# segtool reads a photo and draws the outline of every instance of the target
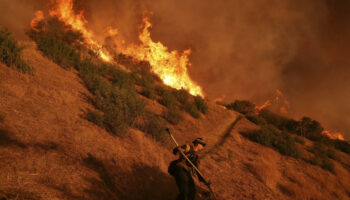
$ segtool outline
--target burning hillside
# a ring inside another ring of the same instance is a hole
[[[187,69],[191,64],[188,57],[192,51],[187,50],[180,54],[177,50],[170,51],[160,42],[154,42],[151,38],[150,30],[151,24],[148,17],[144,17],[143,22],[144,23],[139,36],[141,44],[139,45],[132,44],[128,45],[121,39],[115,39],[117,46],[117,48],[113,54],[118,53],[133,57],[135,59],[141,61],[146,61],[150,63],[152,71],[160,77],[165,84],[177,89],[184,89],[189,91],[193,95],[198,95],[203,97],[204,95],[200,87],[190,79]],[[100,58],[106,62],[114,62],[110,52],[103,48],[94,38],[94,33],[86,28],[87,21],[84,16],[84,11],[77,12],[73,10],[73,0],[55,0],[53,8],[48,12],[51,17],[55,16],[67,25],[71,26],[74,30],[78,31],[82,34],[84,41]],[[36,30],[36,27],[40,21],[44,19],[43,12],[41,11],[36,11],[36,16],[31,23],[32,29]],[[117,36],[118,30],[109,27],[109,36]]]

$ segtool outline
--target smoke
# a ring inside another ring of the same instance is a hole
[[[350,118],[348,114],[350,110],[350,78],[350,61],[348,57],[350,50],[350,1],[314,0],[309,1],[295,0],[258,0],[254,1],[234,0],[211,1],[207,0],[132,0],[90,0],[86,1],[77,1],[76,7],[85,9],[85,15],[89,22],[88,26],[103,40],[104,31],[108,25],[118,29],[119,36],[123,38],[128,42],[137,42],[138,26],[141,22],[142,15],[145,10],[153,12],[152,21],[153,27],[151,31],[152,37],[155,41],[160,41],[171,49],[183,50],[192,48],[190,73],[191,77],[202,86],[208,98],[212,99],[226,95],[226,101],[232,101],[236,99],[248,99],[259,104],[274,96],[276,89],[282,91],[291,104],[290,116],[299,118],[305,115],[320,121],[327,128],[345,132],[348,139],[350,135]],[[27,27],[36,9],[43,9],[49,1],[0,0],[2,15],[0,25],[4,25],[17,32]]]
[[[45,0],[0,0],[0,27],[5,27],[11,31],[16,38],[21,39],[26,39],[25,32],[29,28],[29,24],[31,20],[34,16],[35,11],[39,9],[43,9],[46,2]]]

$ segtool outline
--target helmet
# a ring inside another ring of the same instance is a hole
[[[204,147],[206,144],[203,139],[204,138],[199,137],[192,141],[192,142],[194,145],[199,144],[203,145]]]

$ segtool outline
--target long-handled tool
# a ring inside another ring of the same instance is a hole
[[[210,183],[204,179],[204,177],[197,167],[193,164],[189,158],[180,150],[182,149],[179,149],[179,151],[184,158],[188,161],[196,171],[202,178],[204,183],[208,188],[213,197],[214,200],[216,200],[216,197],[213,191],[210,186]],[[179,148],[179,146],[176,140],[168,128],[166,129],[170,136],[174,142],[177,148]]]

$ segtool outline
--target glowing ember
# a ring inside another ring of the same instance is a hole
[[[193,95],[197,95],[204,96],[200,87],[195,83],[191,80],[188,74],[187,67],[191,65],[188,58],[192,50],[185,50],[181,55],[177,50],[169,51],[168,48],[159,42],[155,42],[151,39],[149,29],[152,26],[150,22],[148,17],[143,17],[144,26],[142,30],[139,35],[140,45],[131,45],[124,47],[121,44],[117,45],[119,49],[118,50],[124,54],[131,56],[138,60],[144,60],[149,62],[152,68],[152,71],[156,74],[162,79],[165,84],[177,89],[184,89],[189,91]]]
[[[112,57],[105,51],[104,50],[100,44],[93,40],[93,34],[91,31],[87,30],[85,26],[87,22],[88,21],[84,18],[83,11],[82,11],[78,14],[75,13],[73,9],[73,0],[55,0],[55,8],[49,12],[50,16],[55,16],[66,24],[71,26],[74,29],[82,33],[83,36],[85,40],[93,51],[99,55],[103,60],[107,62],[111,62],[112,61]]]
[[[325,135],[326,135],[330,138],[335,140],[336,139],[340,140],[344,140],[344,134],[339,132],[332,132],[328,130],[326,130],[321,133]]]

